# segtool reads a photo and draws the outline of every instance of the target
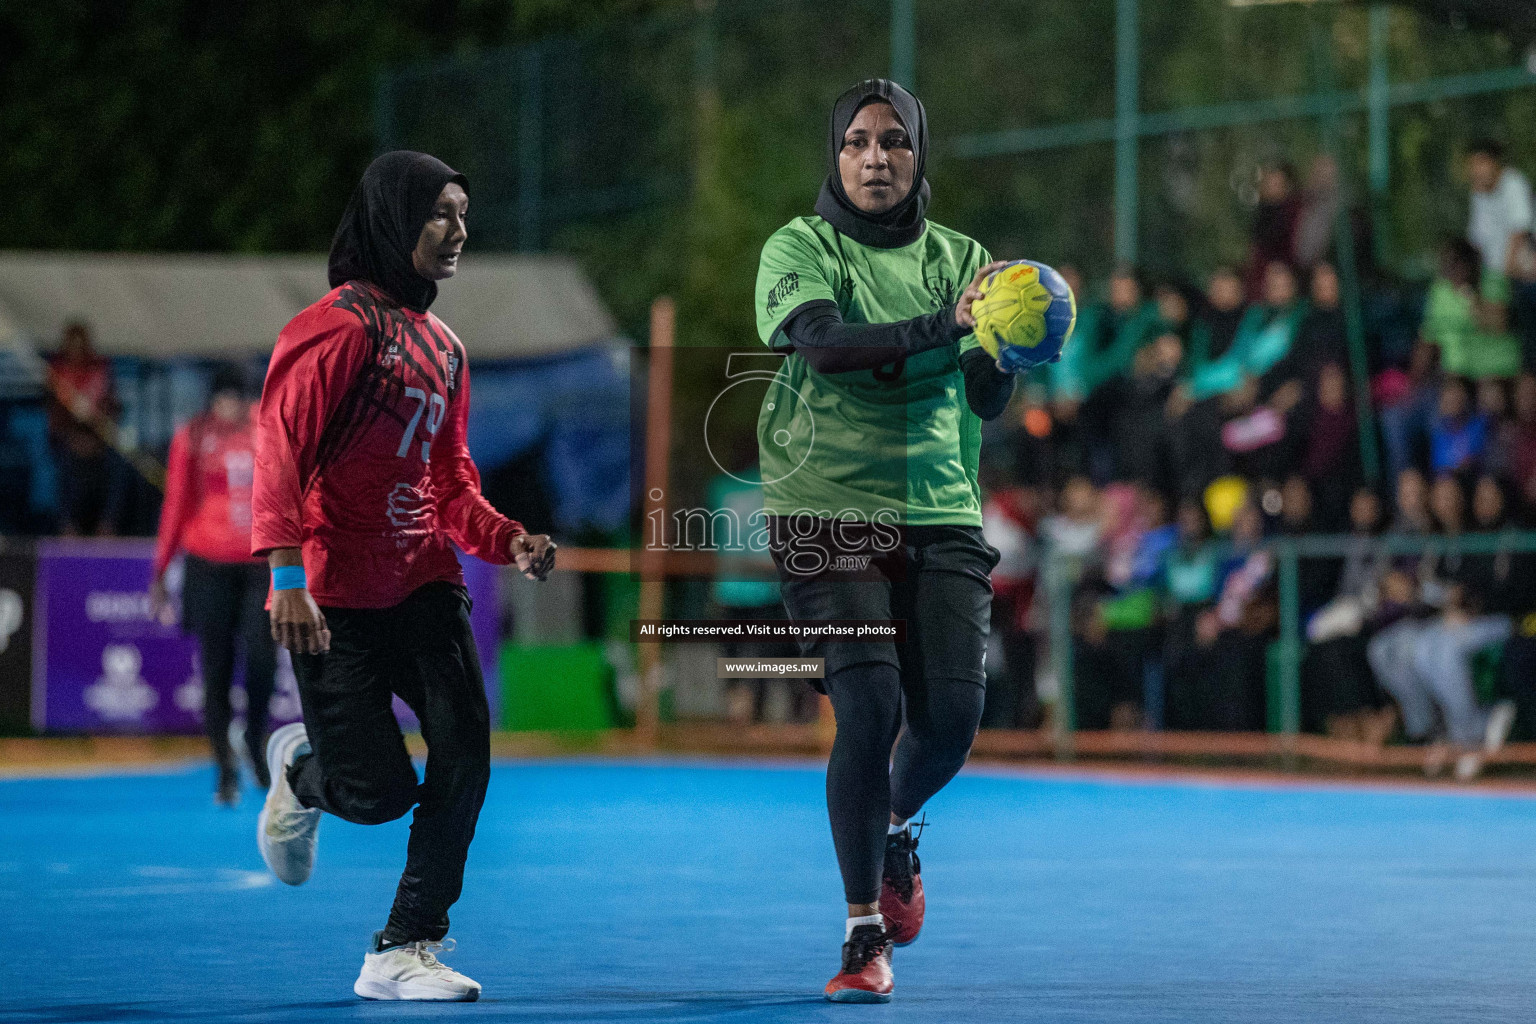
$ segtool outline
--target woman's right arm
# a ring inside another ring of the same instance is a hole
[[[256,455],[252,497],[252,554],[266,557],[271,568],[302,567],[302,510],[304,491],[317,470],[320,439],[334,411],[341,402],[368,353],[367,336],[359,320],[350,313],[334,308],[308,311],[284,329],[271,359],[257,417]],[[274,590],[270,615],[272,636],[277,643],[297,653],[318,654],[329,649],[329,633],[324,616],[306,587]]]
[[[782,328],[785,337],[818,373],[829,374],[874,369],[923,352],[955,343],[970,330],[956,322],[954,305],[937,312],[889,324],[845,324],[835,304],[827,302],[812,305],[795,314]]]
[[[1005,263],[999,260],[981,267],[956,303],[942,308],[937,312],[887,324],[848,324],[843,321],[836,304],[828,300],[810,301],[791,316],[781,327],[784,336],[817,372],[831,374],[874,369],[926,351],[954,344],[974,330],[975,320],[970,307],[979,295],[979,284],[989,274]]]

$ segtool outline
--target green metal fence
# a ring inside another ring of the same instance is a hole
[[[1257,167],[1270,158],[1336,154],[1348,190],[1371,215],[1375,253],[1356,253],[1344,203],[1336,226],[1364,469],[1373,480],[1379,468],[1366,373],[1370,344],[1354,256],[1425,272],[1443,235],[1462,230],[1466,198],[1456,157],[1475,135],[1503,135],[1517,164],[1536,170],[1536,81],[1510,42],[1494,34],[1457,31],[1383,5],[1302,4],[1236,9],[1218,0],[1088,0],[1068,5],[1025,4],[1014,0],[697,0],[681,13],[506,50],[394,69],[379,80],[377,115],[380,145],[432,149],[469,173],[474,186],[476,247],[567,250],[584,259],[625,326],[641,334],[649,301],[663,291],[679,298],[681,344],[733,346],[754,335],[750,296],[758,246],[782,222],[809,209],[823,171],[825,118],[832,99],[856,78],[887,73],[917,86],[931,113],[933,216],[979,238],[995,252],[1076,263],[1095,278],[1115,260],[1134,260],[1155,271],[1195,276],[1244,256]]]
[[[1077,149],[1086,163],[1103,160],[1091,151],[1112,144],[1108,188],[1112,258],[1132,261],[1143,255],[1144,213],[1159,174],[1148,144],[1173,137],[1263,127],[1270,147],[1298,142],[1316,151],[1333,124],[1358,160],[1348,161],[1369,196],[1385,197],[1396,165],[1414,159],[1403,138],[1394,146],[1394,114],[1525,89],[1536,83],[1509,42],[1494,35],[1446,29],[1389,6],[1311,5],[1234,9],[1219,0],[1087,0],[1058,9],[1006,0],[851,0],[831,5],[800,0],[699,0],[688,13],[621,24],[580,38],[547,38],[520,48],[393,69],[380,79],[377,112],[380,145],[429,144],[478,172],[477,187],[499,211],[494,233],[499,245],[535,248],[549,242],[565,224],[686,196],[696,184],[697,149],[710,143],[700,108],[712,96],[726,110],[759,108],[768,145],[818,157],[827,101],[856,77],[881,73],[920,87],[932,115],[940,176],[974,174],[975,161]],[[1468,128],[1518,127],[1522,111],[1473,118]],[[1512,129],[1510,140],[1521,153],[1533,145]]]

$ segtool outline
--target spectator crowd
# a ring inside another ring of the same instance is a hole
[[[987,726],[1033,727],[1042,714],[1035,683],[1047,630],[1038,577],[1044,550],[1071,556],[1075,725],[1085,729],[1261,730],[1273,725],[1278,607],[1277,564],[1267,538],[1308,533],[1349,534],[1347,557],[1302,559],[1298,589],[1307,643],[1302,669],[1303,728],[1376,744],[1395,738],[1425,745],[1425,770],[1471,777],[1509,735],[1536,737],[1536,557],[1519,549],[1513,535],[1536,522],[1536,267],[1530,183],[1493,142],[1475,144],[1464,163],[1472,194],[1466,234],[1443,243],[1434,280],[1421,292],[1412,344],[1395,353],[1368,316],[1351,326],[1334,244],[1344,234],[1363,257],[1370,250],[1361,219],[1343,211],[1337,169],[1327,156],[1312,162],[1303,187],[1287,165],[1263,170],[1247,262],[1213,269],[1199,285],[1173,278],[1148,281],[1135,267],[1119,266],[1102,288],[1061,267],[1079,299],[1078,327],[1060,362],[1028,384],[1006,417],[989,427],[983,455],[987,531],[1000,551]],[[1390,555],[1374,539],[1388,532],[1433,541],[1420,554]],[[1493,554],[1460,554],[1455,539],[1474,532],[1501,537]],[[1370,311],[1375,277],[1368,278],[1361,308]]]

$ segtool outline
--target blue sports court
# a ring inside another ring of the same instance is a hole
[[[370,829],[324,820],[315,877],[295,890],[267,877],[252,841],[258,793],[232,813],[211,807],[205,766],[144,775],[0,781],[0,900],[10,919],[11,949],[0,961],[0,1021],[12,1024],[73,1022],[431,1020],[603,1022],[706,1021],[1392,1022],[1529,1021],[1536,995],[1536,799],[1483,793],[1125,780],[980,768],[963,775],[933,802],[921,850],[931,909],[921,940],[895,954],[896,996],[889,1006],[827,1005],[819,991],[836,967],[844,912],[826,824],[820,766],[544,761],[499,763],[471,857],[465,896],[454,911],[455,965],[484,984],[479,1004],[362,1003],[350,993],[367,938],[386,912],[404,856],[406,822]]]

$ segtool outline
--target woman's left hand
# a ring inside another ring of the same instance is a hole
[[[980,284],[989,275],[1002,267],[1007,265],[1008,261],[993,261],[980,268],[962,294],[955,308],[955,318],[957,325],[974,329],[976,321],[971,309],[973,302],[981,297]]]
[[[547,535],[518,534],[513,537],[510,543],[510,555],[512,560],[528,579],[544,580],[554,566],[557,546]]]

